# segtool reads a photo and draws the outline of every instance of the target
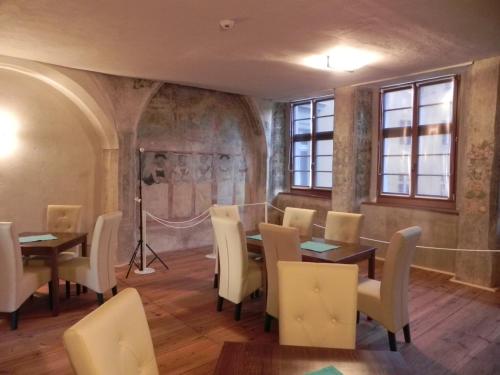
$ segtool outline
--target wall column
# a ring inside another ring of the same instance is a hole
[[[457,190],[457,199],[459,211],[458,236],[458,248],[475,249],[498,249],[498,238],[500,166],[500,107],[499,102],[500,58],[492,58],[475,62],[466,77],[464,94],[466,106],[463,111],[463,126],[461,126],[461,149],[465,151],[459,162],[463,166],[458,180],[460,184]],[[499,254],[480,252],[463,252],[457,254],[455,268],[456,280],[491,287],[498,286],[500,281]]]
[[[371,136],[372,118],[372,89],[344,87],[335,90],[335,114],[333,172],[332,209],[336,211],[359,212],[361,202],[368,199],[370,184]]]

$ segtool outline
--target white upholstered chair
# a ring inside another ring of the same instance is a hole
[[[236,320],[240,320],[242,303],[243,299],[260,289],[262,285],[262,278],[261,265],[248,257],[246,239],[242,224],[241,222],[227,217],[213,217],[212,221],[218,246],[220,266],[219,273],[219,285],[218,294],[217,311],[221,311],[224,299],[236,304],[235,315]]]
[[[421,234],[421,228],[414,226],[397,232],[393,235],[387,248],[382,277],[381,281],[373,280],[369,279],[360,283],[358,287],[358,310],[363,313],[376,320],[388,330],[388,336],[391,351],[397,351],[395,333],[403,328],[406,342],[411,342],[408,309],[408,298],[409,272],[411,263],[415,250],[417,242]]]
[[[327,214],[324,237],[329,240],[358,244],[360,239],[360,232],[364,217],[363,214],[329,211]]]
[[[74,282],[90,288],[96,292],[99,304],[104,302],[103,292],[111,289],[114,296],[117,292],[117,285],[115,273],[115,261],[118,238],[118,228],[123,214],[119,211],[101,215],[97,219],[94,230],[89,257],[77,257],[59,264],[59,277],[64,280]]]
[[[215,205],[211,207],[209,211],[211,218],[216,217],[226,217],[231,218],[235,220],[240,221],[239,209],[237,205],[221,205],[219,206]],[[218,287],[219,266],[218,251],[217,242],[215,238],[215,232],[214,234],[213,249],[213,253],[215,256],[214,284],[214,288]]]
[[[14,228],[13,222],[0,222],[0,312],[9,313],[11,318],[11,329],[17,329],[18,323],[19,309],[23,302],[35,292],[38,288],[49,282],[49,294],[51,289],[50,284],[51,275],[49,267],[43,265],[37,266],[23,266],[22,255],[18,240],[18,235]]]
[[[82,207],[81,205],[47,205],[47,231],[58,233],[56,232],[62,233],[81,232],[82,228],[82,219],[81,215]],[[75,248],[59,253],[59,261],[67,260],[80,255],[79,248]]]
[[[285,212],[283,218],[283,227],[293,227],[298,229],[300,237],[312,237],[312,232],[313,220],[317,210],[289,207],[285,207]]]
[[[63,339],[72,367],[77,375],[154,375],[159,374],[150,332],[143,306],[138,292],[132,288],[127,288],[75,324],[64,332]]]
[[[358,265],[318,263],[306,262],[290,262],[278,261],[279,296],[279,339],[281,345],[307,346],[351,349],[355,349],[356,331],[356,316],[358,272]]]
[[[259,231],[262,236],[266,266],[267,278],[267,294],[265,324],[265,331],[270,331],[272,319],[278,319],[278,276],[277,261],[295,261],[300,262],[302,259],[300,247],[300,240],[298,228],[290,228],[272,224],[262,223],[259,226]]]

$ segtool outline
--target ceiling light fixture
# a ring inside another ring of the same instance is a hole
[[[340,71],[352,72],[362,67],[373,63],[380,60],[380,56],[376,53],[356,48],[343,46],[338,46],[320,55],[307,56],[303,61],[303,64],[310,67],[318,69]]]

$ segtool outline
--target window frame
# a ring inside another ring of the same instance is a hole
[[[315,162],[317,154],[316,149],[316,141],[325,140],[330,140],[333,142],[335,130],[335,99],[333,94],[327,96],[319,97],[296,101],[291,103],[290,108],[290,127],[289,125],[290,139],[289,167],[290,189],[291,193],[323,197],[330,196],[333,186],[333,159],[334,157],[332,149],[332,187],[318,187],[314,186],[315,179],[317,171],[315,169]],[[294,144],[298,141],[311,141],[310,170],[311,186],[307,187],[294,185]],[[311,103],[311,133],[294,135],[294,131],[295,113],[294,106]],[[326,101],[332,99],[334,108],[332,117],[333,123],[333,130],[326,132],[317,133],[317,119],[331,116],[316,116],[316,107],[318,102]]]
[[[379,119],[377,171],[377,202],[400,206],[423,208],[434,208],[446,210],[456,210],[456,181],[458,134],[458,121],[457,114],[460,77],[456,75],[444,76],[383,87],[379,91]],[[396,132],[399,130],[384,129],[384,94],[406,88],[412,88],[412,124],[410,132],[412,142],[411,149],[411,161],[409,191],[409,196],[402,196],[397,194],[383,193],[383,175],[384,133]],[[419,135],[434,134],[450,134],[450,167],[449,198],[443,198],[421,195],[417,197],[418,151]],[[424,128],[420,131],[419,122],[420,97],[419,88],[447,82],[453,82],[453,104],[451,113],[452,119],[448,124],[428,124],[429,128]]]

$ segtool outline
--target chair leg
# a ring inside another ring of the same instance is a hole
[[[403,327],[404,337],[406,343],[411,343],[411,340],[410,327],[409,323]]]
[[[78,284],[77,282],[76,287],[76,293],[78,297],[81,293],[81,284]]]
[[[388,331],[388,335],[390,350],[393,351],[397,351],[396,337],[395,333]]]
[[[65,284],[65,291],[66,299],[69,299],[71,294],[71,286],[70,281],[66,281]]]
[[[241,317],[242,302],[236,304],[235,308],[234,317],[236,321],[239,321]]]
[[[356,313],[356,324],[359,324],[360,317],[360,313],[358,310]]]
[[[224,300],[222,297],[218,296],[217,306],[217,310],[218,312],[222,311],[223,304]]]
[[[96,293],[97,295],[98,304],[101,305],[104,303],[104,298],[103,293]]]
[[[15,330],[18,328],[19,310],[19,309],[10,314],[10,324],[11,330]]]
[[[49,281],[48,284],[49,303],[49,307],[51,311],[53,308],[52,289],[53,291],[52,286],[53,286],[52,281]]]
[[[265,332],[270,332],[271,328],[271,326],[273,318],[272,316],[266,313],[265,316]]]
[[[115,296],[117,295],[118,291],[117,286],[114,286],[112,289],[112,295]]]
[[[218,288],[219,280],[218,276],[220,276],[216,273],[214,273],[213,288]]]

